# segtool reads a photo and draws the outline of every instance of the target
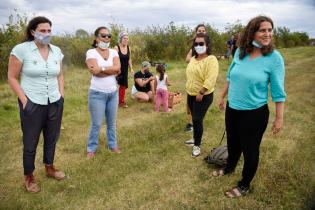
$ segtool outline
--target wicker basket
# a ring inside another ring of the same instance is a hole
[[[175,105],[181,102],[182,98],[182,94],[178,92],[169,92],[168,104],[169,108],[173,108],[174,106]]]

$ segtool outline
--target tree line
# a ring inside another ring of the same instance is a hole
[[[144,60],[163,61],[183,61],[187,53],[191,47],[192,38],[195,31],[187,26],[183,25],[178,26],[171,22],[165,26],[148,26],[144,29],[137,28],[132,30],[127,30],[123,25],[115,24],[109,24],[109,28],[112,34],[111,48],[118,43],[118,35],[120,31],[127,31],[129,35],[129,43],[131,48],[133,63],[139,63]],[[83,29],[79,29],[73,34],[64,34],[52,37],[52,44],[59,46],[65,56],[63,62],[66,66],[84,66],[86,52],[91,46],[94,36]],[[7,68],[9,55],[13,47],[17,44],[23,41],[25,29],[30,18],[17,14],[15,15],[10,15],[7,23],[0,28],[0,81],[6,80],[7,74]],[[238,21],[232,24],[227,24],[224,31],[220,32],[209,24],[205,24],[208,33],[212,41],[212,53],[216,55],[226,53],[226,42],[230,36],[241,32],[245,26]],[[274,43],[277,48],[285,48],[308,45],[310,40],[307,32],[291,32],[289,28],[285,27],[278,27],[274,29]]]

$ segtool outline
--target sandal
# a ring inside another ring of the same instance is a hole
[[[212,176],[215,177],[220,177],[225,175],[225,173],[224,169],[218,169],[220,170],[216,170],[212,172]]]
[[[90,159],[91,159],[95,156],[95,152],[87,152],[87,157],[85,158]]]
[[[229,198],[236,198],[244,196],[247,194],[248,194],[249,190],[249,188],[247,187],[240,186],[236,186],[234,187],[230,190],[225,192],[225,196]]]

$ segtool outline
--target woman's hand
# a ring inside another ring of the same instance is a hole
[[[279,132],[283,125],[283,120],[281,119],[275,119],[274,123],[273,121],[272,132],[273,134],[277,134]]]
[[[225,84],[221,95],[219,101],[219,109],[222,111],[226,109],[226,103],[224,99],[227,95],[229,87],[229,82],[225,82],[227,83]]]
[[[275,102],[276,110],[276,117],[274,122],[273,123],[272,129],[272,133],[275,134],[279,132],[283,125],[283,120],[284,106],[284,102]]]
[[[221,97],[219,101],[219,109],[222,111],[224,111],[226,107],[226,103],[224,99],[224,98]]]
[[[199,94],[196,96],[196,101],[198,102],[202,101],[203,95]]]
[[[22,105],[23,109],[24,110],[26,106],[28,100],[26,96],[25,99],[21,100]]]

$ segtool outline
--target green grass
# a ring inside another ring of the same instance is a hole
[[[67,173],[67,179],[59,182],[45,177],[42,161],[42,138],[37,150],[35,175],[42,190],[39,194],[28,194],[23,187],[22,150],[21,133],[17,101],[16,97],[6,84],[0,85],[0,187],[0,209],[276,209],[310,209],[315,206],[315,148],[314,121],[315,93],[314,89],[315,75],[315,48],[305,47],[280,50],[286,59],[286,90],[288,94],[285,111],[285,125],[280,134],[273,136],[270,131],[274,115],[274,105],[270,102],[270,122],[261,146],[261,158],[259,168],[252,184],[253,192],[244,198],[236,199],[228,199],[223,196],[223,192],[235,184],[241,175],[242,160],[233,175],[217,178],[210,177],[213,167],[205,164],[203,160],[210,150],[218,144],[224,128],[224,114],[217,109],[217,98],[223,87],[226,71],[230,61],[224,60],[220,61],[220,72],[215,93],[215,99],[206,116],[201,158],[190,158],[191,148],[184,146],[183,141],[191,138],[191,134],[182,132],[186,122],[185,105],[185,63],[169,63],[168,73],[172,84],[170,91],[179,91],[183,93],[183,100],[170,114],[154,113],[152,104],[138,104],[130,99],[130,91],[127,95],[128,109],[118,109],[117,138],[123,153],[118,155],[108,151],[105,139],[105,128],[101,132],[99,149],[94,160],[85,160],[86,143],[90,121],[87,106],[87,98],[90,76],[86,69],[65,69],[65,90],[66,94],[63,121],[64,130],[62,130],[56,153],[55,164]]]

